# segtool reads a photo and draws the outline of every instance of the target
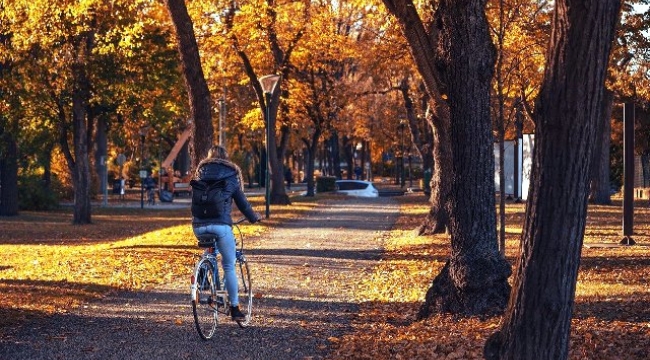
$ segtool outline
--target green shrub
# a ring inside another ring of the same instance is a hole
[[[41,177],[37,175],[21,175],[18,180],[19,208],[21,210],[32,210],[41,211],[54,209],[58,207],[59,205],[58,191],[53,189],[61,186],[54,184],[59,182],[53,177],[51,188],[52,189],[46,190],[43,185],[43,181]]]
[[[317,177],[316,180],[316,192],[319,193],[325,192],[332,191],[336,190],[336,177],[328,177],[322,176],[324,177]]]

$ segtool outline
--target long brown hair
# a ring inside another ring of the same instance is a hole
[[[213,145],[209,150],[206,158],[209,159],[218,159],[229,160],[229,158],[228,154],[226,150],[223,146],[219,145]]]

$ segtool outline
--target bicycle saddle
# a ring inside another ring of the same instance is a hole
[[[198,247],[205,248],[209,247],[213,247],[217,239],[216,235],[212,234],[201,234],[203,235],[198,235],[196,236],[198,241]]]

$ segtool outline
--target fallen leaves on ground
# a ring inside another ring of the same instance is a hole
[[[118,290],[143,290],[168,282],[179,276],[189,276],[200,251],[191,230],[189,208],[173,209],[140,208],[93,208],[93,224],[80,226],[71,225],[71,209],[47,212],[21,212],[19,216],[0,219],[0,327],[19,323],[29,316],[40,316],[68,310]],[[297,199],[292,206],[273,206],[273,217],[258,224],[245,224],[240,227],[247,239],[253,240],[269,228],[300,215],[317,205],[315,199]],[[252,197],[251,201],[257,210],[262,208],[262,197]],[[242,215],[235,211],[233,219]]]
[[[137,290],[146,289],[190,273],[198,252],[189,222],[189,210],[114,209],[94,209],[92,226],[72,226],[70,210],[45,213],[25,212],[14,218],[0,218],[0,328],[14,325],[29,317],[61,312],[117,290]],[[353,320],[353,332],[344,336],[330,338],[333,359],[481,359],[484,341],[499,327],[500,317],[471,318],[442,314],[417,322],[413,321],[430,283],[449,255],[449,238],[445,235],[418,237],[414,230],[429,210],[425,197],[412,195],[400,198],[402,216],[385,240],[386,254],[370,277],[352,292],[362,304],[361,311]],[[650,248],[641,246],[583,249],[571,336],[570,359],[646,359],[650,357],[650,291],[647,283],[650,278]],[[590,206],[585,244],[620,241],[621,210],[620,203],[613,206]],[[241,226],[248,238],[255,239],[270,227],[299,216],[315,206],[313,199],[295,199],[290,207],[273,207],[272,217],[261,224]],[[515,261],[524,210],[523,204],[507,204],[507,259]],[[643,204],[635,209],[635,240],[643,245],[650,242],[650,210]],[[261,197],[253,201],[260,209]],[[257,292],[256,297],[266,296]]]
[[[428,204],[422,196],[401,197],[401,216],[390,235],[385,238],[386,254],[372,275],[360,287],[357,300],[362,302],[361,311],[354,321],[354,331],[332,343],[334,349],[331,359],[483,359],[483,347],[486,340],[499,326],[502,317],[463,317],[446,314],[438,314],[421,321],[415,321],[416,315],[433,278],[437,275],[449,255],[449,235],[417,236],[415,229],[428,211]],[[650,357],[650,294],[650,246],[583,248],[571,334],[570,359],[646,359]],[[592,246],[602,242],[616,244],[620,239],[622,211],[619,203],[612,206],[590,206],[585,243]],[[524,204],[508,204],[506,209],[507,239],[507,257],[512,264],[517,255],[524,212]],[[650,244],[650,209],[643,203],[635,209],[635,240],[642,244]]]

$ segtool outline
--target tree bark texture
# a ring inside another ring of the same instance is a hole
[[[202,68],[198,47],[194,33],[192,21],[188,13],[184,0],[166,0],[166,5],[175,28],[182,69],[188,93],[191,114],[193,119],[192,126],[193,131],[192,136],[191,148],[192,168],[196,166],[207,154],[213,144],[214,132],[212,121],[212,101]]]
[[[421,20],[412,0],[383,0],[386,7],[397,19],[409,45],[411,53],[419,72],[423,79],[425,87],[435,109],[433,114],[426,117],[433,122],[434,132],[439,131],[448,134],[450,123],[450,115],[448,105],[441,95],[445,92],[436,63],[436,50],[437,30],[434,26],[426,29]],[[444,162],[444,156],[451,153],[440,153],[436,147],[451,149],[451,144],[447,142],[448,137],[438,137],[438,144],[434,138],[431,147],[433,152],[434,164],[432,171],[431,192],[431,208],[418,232],[423,235],[443,232],[446,228],[449,217],[445,204],[449,195],[452,178],[451,167],[445,168],[445,164],[440,165],[437,158],[441,155]],[[435,186],[442,186],[438,189],[434,189]]]
[[[416,114],[415,104],[411,98],[409,91],[409,77],[404,77],[400,82],[400,92],[401,92],[408,121],[408,125],[411,142],[422,159],[422,169],[433,169],[433,143],[434,141],[432,131],[433,131],[433,127],[427,120],[421,121]],[[429,106],[429,97],[425,95],[426,99],[423,103],[423,108],[428,110]]]
[[[489,109],[489,96],[495,56],[484,11],[486,1],[440,1],[433,21],[425,28],[411,0],[384,0],[384,4],[397,18],[408,42],[415,62],[436,107],[435,116],[441,151],[450,150],[451,170],[446,173],[434,174],[443,168],[437,160],[433,177],[439,176],[440,182],[450,181],[449,199],[442,199],[438,205],[448,212],[452,246],[451,257],[445,268],[434,280],[418,316],[422,318],[439,311],[467,314],[479,314],[499,312],[505,308],[510,290],[507,280],[511,272],[510,267],[498,250],[496,232],[493,142]],[[449,144],[443,142],[446,130],[449,134]],[[432,185],[432,202],[435,200]],[[446,188],[441,187],[441,197]]]
[[[605,89],[604,97],[602,103],[603,107],[600,120],[597,127],[596,137],[593,162],[591,166],[591,182],[589,199],[591,203],[602,205],[607,205],[611,204],[610,183],[610,155],[611,133],[611,118],[613,107],[613,92]]]
[[[18,183],[18,150],[16,142],[12,134],[0,130],[0,216],[17,216],[19,212]]]
[[[435,127],[432,121],[428,121],[433,130],[432,153],[433,157],[432,166],[432,176],[430,184],[431,191],[430,200],[430,209],[424,221],[420,226],[418,230],[419,235],[430,235],[446,232],[449,221],[449,214],[447,204],[447,200],[451,193],[451,187],[452,179],[450,175],[452,170],[451,140],[449,130],[444,127]]]
[[[495,50],[490,39],[489,28],[484,11],[486,0],[458,1],[445,0],[440,2],[435,17],[435,23],[438,28],[437,66],[448,91],[451,124],[450,129],[453,180],[451,186],[451,195],[447,204],[450,217],[449,227],[452,246],[451,257],[444,269],[434,281],[432,287],[427,294],[427,302],[419,314],[425,316],[429,307],[437,310],[470,315],[475,314],[499,313],[505,308],[510,290],[507,280],[511,273],[510,266],[499,252],[496,236],[496,224],[493,141],[490,111],[490,89],[495,59]],[[435,302],[428,302],[434,297],[440,298]]]
[[[314,185],[314,175],[315,159],[318,143],[318,139],[320,138],[321,132],[320,128],[317,127],[311,137],[311,139],[307,139],[303,138],[303,141],[307,150],[305,168],[305,175],[307,182],[307,191],[306,196],[311,197],[315,196]]]
[[[270,153],[268,155],[271,186],[271,196],[270,203],[278,205],[288,205],[291,203],[288,196],[285,191],[284,182],[283,166],[281,156],[281,152],[277,145],[277,138],[275,130],[277,122],[276,115],[278,112],[280,101],[279,83],[276,87],[274,92],[271,96],[271,100],[270,104],[265,104],[265,108],[270,106],[269,113],[270,117],[266,122],[266,123],[273,135],[268,138],[269,145],[268,147]]]
[[[88,134],[86,105],[90,96],[90,86],[85,67],[86,49],[79,49],[79,57],[73,66],[73,77],[75,82],[72,97],[72,116],[73,134],[74,166],[71,168],[74,187],[74,199],[73,224],[91,224],[91,212],[90,189],[91,185],[90,166],[88,147]]]
[[[620,5],[619,0],[592,1],[588,0],[556,0],[544,80],[539,96],[535,114],[536,130],[532,175],[532,189],[527,200],[527,211],[522,238],[522,253],[517,261],[513,290],[505,317],[498,332],[492,335],[485,346],[485,358],[490,359],[567,359],[571,318],[585,225],[589,187],[589,174],[597,124],[601,119],[605,75],[610,49]]]

